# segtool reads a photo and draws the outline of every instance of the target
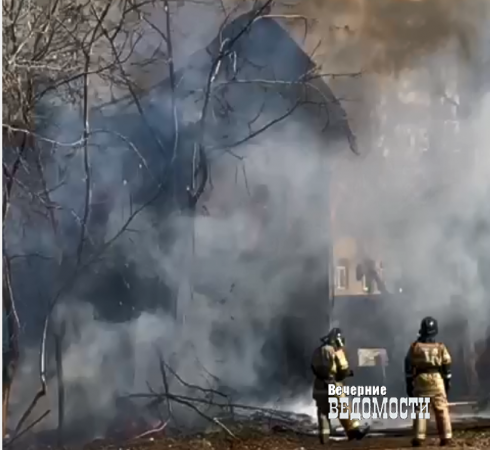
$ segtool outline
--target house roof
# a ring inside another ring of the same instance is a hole
[[[176,90],[181,116],[181,122],[191,126],[199,121],[206,92],[207,82],[214,63],[227,44],[233,43],[219,65],[212,87],[212,102],[218,104],[222,102],[227,103],[231,97],[235,104],[239,103],[239,109],[252,109],[252,96],[264,96],[264,102],[272,105],[277,99],[277,94],[284,99],[301,98],[303,111],[310,112],[311,121],[316,122],[330,138],[347,138],[352,149],[355,145],[355,140],[347,119],[346,112],[322,77],[315,75],[315,64],[291,36],[273,17],[259,17],[252,21],[250,12],[238,17],[221,30],[211,43],[191,56],[188,65],[175,71]],[[149,89],[140,102],[142,107],[149,117],[154,109],[162,111],[169,108],[170,78],[166,78]],[[226,129],[233,135],[233,125],[225,120],[226,111],[218,118],[215,129],[210,131],[216,141],[218,136],[228,146],[224,131]],[[135,109],[132,96],[127,96],[118,102],[117,110],[119,114]],[[226,102],[218,98],[225,90],[227,98]],[[164,121],[171,126],[170,121]],[[272,97],[274,91],[276,97]]]

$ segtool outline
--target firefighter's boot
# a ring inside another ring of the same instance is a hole
[[[364,426],[360,426],[354,429],[349,431],[347,434],[348,440],[362,440],[368,433],[370,429],[370,425],[366,425]]]

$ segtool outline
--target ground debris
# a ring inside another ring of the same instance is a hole
[[[182,430],[174,429],[140,437],[142,433],[133,434],[131,438],[120,436],[113,440],[96,440],[84,446],[83,450],[293,450],[360,449],[393,450],[410,448],[410,422],[406,426],[390,429],[384,428],[379,424],[372,429],[372,434],[360,442],[348,442],[339,429],[327,447],[320,445],[316,432],[316,424],[313,419],[306,415],[277,411],[271,411],[241,415],[235,414],[212,417],[220,424],[212,422],[205,428],[190,434],[182,434]],[[453,421],[456,449],[475,450],[490,450],[490,419],[465,417]],[[429,426],[430,437],[425,448],[433,449],[438,448],[438,440],[435,435],[435,425],[432,421]],[[50,450],[54,447],[37,445],[27,446],[21,450]],[[66,450],[81,450],[77,447],[66,447]],[[149,430],[160,430],[154,427]]]
[[[321,450],[328,448],[320,445],[316,437],[295,433],[291,431],[278,433],[272,432],[264,432],[252,427],[243,427],[239,433],[235,428],[236,438],[232,438],[223,431],[210,432],[195,436],[173,438],[167,437],[148,439],[142,439],[117,445],[100,442],[87,445],[83,450]],[[358,449],[395,450],[411,448],[409,435],[402,437],[370,437],[360,442],[334,441],[327,447],[342,450]],[[466,450],[490,450],[490,428],[486,430],[463,430],[455,432],[455,449]],[[434,435],[428,439],[426,449],[439,449],[438,440]]]

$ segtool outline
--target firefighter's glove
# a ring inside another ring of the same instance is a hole
[[[414,392],[413,385],[413,379],[411,378],[406,378],[406,392],[408,397],[413,397]]]
[[[347,378],[353,376],[353,371],[350,369],[346,369],[348,370],[339,370],[336,375],[335,378],[335,379],[337,382],[341,382]]]
[[[444,380],[444,384],[446,393],[447,395],[450,391],[451,387],[451,380],[450,378],[445,378]]]

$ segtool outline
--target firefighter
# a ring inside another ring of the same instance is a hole
[[[436,341],[436,337],[438,333],[438,323],[433,317],[427,317],[422,320],[418,339],[410,347],[405,359],[405,370],[407,394],[410,397],[430,397],[430,406],[435,416],[441,446],[450,446],[452,438],[452,429],[448,406],[447,396],[451,385],[451,357],[445,345]],[[412,447],[420,447],[425,439],[427,423],[426,419],[421,419],[417,416],[413,423],[413,432]]]
[[[321,339],[322,344],[313,352],[311,368],[315,377],[313,389],[313,398],[316,402],[320,442],[323,444],[328,440],[331,430],[331,424],[328,418],[329,405],[328,398],[328,384],[334,384],[337,386],[342,386],[345,379],[353,376],[353,372],[350,368],[344,350],[345,342],[340,328],[333,328],[328,335]],[[368,433],[370,427],[361,427],[358,421],[349,419],[339,419],[340,422],[346,433],[349,440],[355,439],[360,440]],[[340,396],[335,395],[337,398],[344,397],[344,392]]]

